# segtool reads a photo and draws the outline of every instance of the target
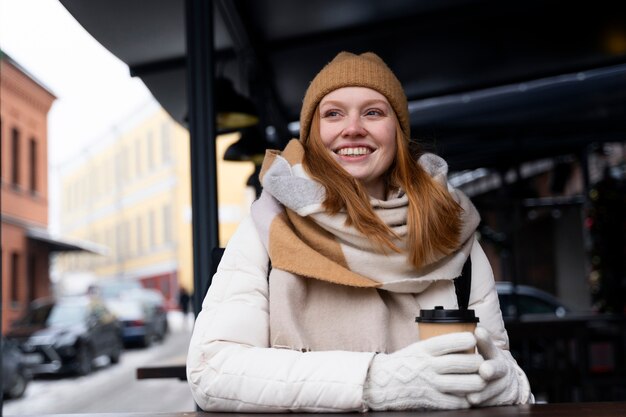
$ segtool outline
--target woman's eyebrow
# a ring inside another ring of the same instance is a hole
[[[380,99],[373,99],[371,100],[366,101],[363,103],[363,107],[374,105],[383,105],[386,107],[390,107],[390,105],[387,101]]]
[[[329,101],[324,101],[320,103],[320,108],[324,106],[342,106],[346,104],[342,101],[336,100],[327,100]]]
[[[360,107],[365,107],[373,105],[383,105],[387,107],[391,107],[385,100],[379,99],[370,99],[372,100],[367,100],[361,103],[360,102]],[[333,100],[327,100],[329,101],[324,101],[320,103],[320,108],[326,106],[337,106],[339,107],[347,105],[347,101]]]

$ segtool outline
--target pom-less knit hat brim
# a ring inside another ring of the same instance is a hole
[[[324,96],[337,89],[345,87],[365,87],[370,88],[384,95],[392,106],[406,139],[410,139],[410,124],[407,99],[401,84],[395,75],[378,55],[369,52],[358,55],[347,52],[341,52],[322,69],[311,82],[305,94],[300,116],[300,139],[305,140],[308,135],[314,111]]]

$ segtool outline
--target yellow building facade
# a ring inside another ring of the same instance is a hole
[[[155,104],[150,104],[116,128],[115,133],[88,148],[80,160],[72,161],[61,168],[60,177],[61,201],[60,228],[64,235],[97,243],[107,248],[107,252],[101,255],[91,254],[61,255],[56,263],[58,275],[62,277],[78,273],[87,273],[98,279],[138,279],[147,287],[158,289],[164,294],[171,307],[175,307],[179,285],[191,293],[193,289],[191,182],[190,177],[189,133],[170,118],[168,114]],[[245,185],[254,168],[251,163],[224,162],[222,156],[225,149],[239,137],[235,134],[218,137],[216,148],[218,160],[218,191],[220,226],[220,244],[225,245],[241,220],[249,211],[251,196]]]

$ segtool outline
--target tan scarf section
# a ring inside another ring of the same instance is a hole
[[[252,206],[252,215],[259,234],[269,254],[272,265],[270,276],[270,335],[272,346],[301,350],[394,351],[418,339],[414,319],[419,311],[420,295],[425,292],[444,294],[440,301],[449,306],[457,305],[451,280],[458,276],[470,250],[479,217],[474,207],[466,196],[456,190],[449,188],[453,196],[464,209],[463,219],[462,244],[457,251],[417,270],[408,263],[406,253],[381,253],[353,227],[345,226],[346,214],[328,215],[323,208],[324,188],[307,175],[302,166],[303,149],[299,141],[293,139],[283,152],[268,151],[260,177],[264,188],[262,195]],[[405,247],[408,197],[399,193],[385,200],[370,200],[375,213],[399,235],[398,247]],[[426,155],[418,161],[434,179],[445,184],[447,172],[445,161],[434,155]]]

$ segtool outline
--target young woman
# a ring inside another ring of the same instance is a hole
[[[409,148],[410,128],[407,100],[398,79],[378,56],[372,53],[358,55],[342,52],[316,75],[305,94],[300,119],[300,140],[292,140],[282,152],[268,151],[261,173],[262,195],[252,206],[252,212],[229,242],[195,325],[188,355],[187,374],[195,401],[205,410],[252,412],[302,411],[327,412],[418,409],[450,409],[532,402],[528,380],[510,354],[490,264],[474,236],[480,218],[468,198],[447,184],[447,164],[434,154],[418,155]],[[455,333],[420,341],[415,319],[421,309],[432,309],[435,305],[457,308],[453,279],[459,276],[468,256],[472,262],[470,305],[481,321],[475,333]],[[477,354],[462,353],[475,347]]]

